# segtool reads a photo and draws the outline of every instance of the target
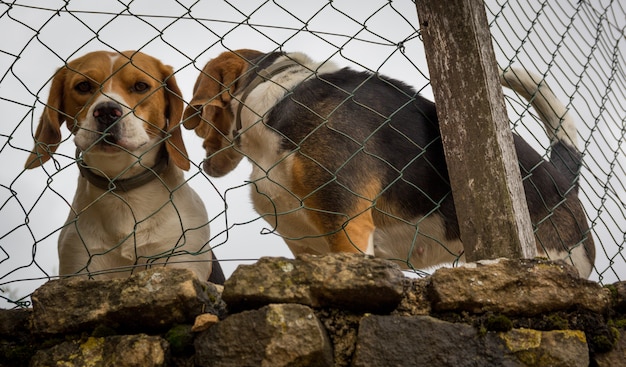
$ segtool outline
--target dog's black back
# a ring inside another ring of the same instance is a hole
[[[282,151],[297,151],[306,162],[308,187],[315,187],[314,194],[323,200],[320,210],[341,213],[360,197],[374,174],[383,188],[375,201],[377,227],[389,216],[404,220],[436,213],[444,219],[447,240],[459,239],[459,229],[444,156],[435,105],[418,94],[414,89],[399,81],[366,72],[359,72],[345,68],[333,73],[322,74],[303,83],[288,93],[268,114],[267,125],[282,136]],[[584,243],[590,258],[594,258],[594,248],[582,207],[576,197],[575,181],[581,164],[581,155],[559,142],[554,146],[552,156],[555,163],[546,161],[519,136],[513,135],[529,209],[539,243],[547,248],[568,249]]]

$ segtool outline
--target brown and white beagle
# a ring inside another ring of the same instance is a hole
[[[184,114],[183,124],[203,138],[206,155],[204,169],[210,176],[222,176],[233,170],[245,155],[253,165],[250,179],[254,208],[284,239],[293,253],[361,252],[398,261],[406,267],[423,268],[463,259],[463,251],[434,104],[402,82],[373,73],[340,68],[329,62],[318,63],[301,53],[263,53],[250,49],[223,53],[206,64],[195,85],[193,98]],[[581,156],[575,146],[576,128],[571,117],[549,88],[524,70],[509,70],[502,74],[502,84],[528,98],[540,114],[552,138],[552,158],[547,162],[519,136],[514,136],[539,254],[554,259],[563,259],[574,264],[582,277],[588,277],[592,269],[595,255],[594,245],[582,206],[577,197],[576,177],[581,164]]]
[[[70,213],[59,237],[60,276],[82,273],[102,279],[126,276],[137,268],[164,265],[189,268],[201,279],[223,284],[224,277],[219,264],[213,264],[211,250],[208,243],[210,237],[207,213],[202,201],[182,175],[190,166],[180,128],[184,104],[171,67],[148,55],[133,50],[120,53],[96,51],[70,61],[56,73],[52,81],[49,97],[35,134],[36,145],[26,163],[26,168],[34,168],[48,161],[62,140],[61,127],[64,121],[73,134],[77,150],[77,163],[81,173]]]

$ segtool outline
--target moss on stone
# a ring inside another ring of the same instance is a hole
[[[562,317],[558,314],[557,315],[556,313],[545,316],[544,319],[545,320],[547,325],[546,325],[548,329],[555,330],[565,330],[570,329],[568,320]]]
[[[503,333],[499,334],[504,341],[507,348],[512,352],[522,352],[537,348],[541,345],[541,332],[536,330],[526,329],[517,329],[511,332]]]
[[[616,319],[618,320],[613,320],[613,323],[616,328],[621,329],[626,329],[626,319]]]
[[[507,317],[503,315],[489,315],[485,322],[485,326],[488,331],[492,331],[503,332],[511,330],[513,328],[513,324],[511,320]]]
[[[191,325],[175,325],[165,334],[164,338],[169,342],[171,350],[173,354],[178,355],[188,353],[193,351],[194,336],[191,330]]]
[[[91,334],[91,336],[96,338],[116,335],[117,333],[114,329],[108,326],[104,325],[97,325],[99,326],[95,327]]]
[[[610,293],[610,294],[613,302],[614,304],[618,297],[618,292],[616,287],[612,284],[608,284],[610,285],[604,285],[604,288],[608,289]]]
[[[605,352],[610,351],[613,347],[615,341],[613,340],[609,337],[605,335],[597,335],[592,337],[590,341],[594,348],[595,353],[596,352]]]
[[[480,326],[478,329],[478,334],[480,337],[484,337],[487,333],[488,331],[486,327],[484,326]]]

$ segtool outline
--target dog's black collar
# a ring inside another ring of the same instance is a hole
[[[299,66],[300,64],[295,61],[290,59],[273,64],[256,72],[256,76],[245,89],[241,97],[237,112],[235,124],[235,131],[233,132],[234,138],[237,138],[242,128],[241,113],[245,103],[245,101],[248,96],[256,87],[282,72],[288,68],[294,66]]]
[[[122,179],[112,179],[96,174],[88,166],[84,164],[83,160],[80,156],[81,151],[77,148],[76,153],[76,159],[78,167],[82,177],[83,177],[90,183],[96,187],[106,191],[120,191],[127,192],[144,185],[158,177],[167,167],[169,158],[165,149],[162,148],[156,163],[153,167],[147,168],[144,172],[128,178]]]

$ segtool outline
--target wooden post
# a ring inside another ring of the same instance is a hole
[[[507,116],[484,5],[482,0],[415,0],[433,89],[455,205],[467,262],[502,257],[513,258],[533,258],[536,253],[535,242],[524,193],[516,154]]]

